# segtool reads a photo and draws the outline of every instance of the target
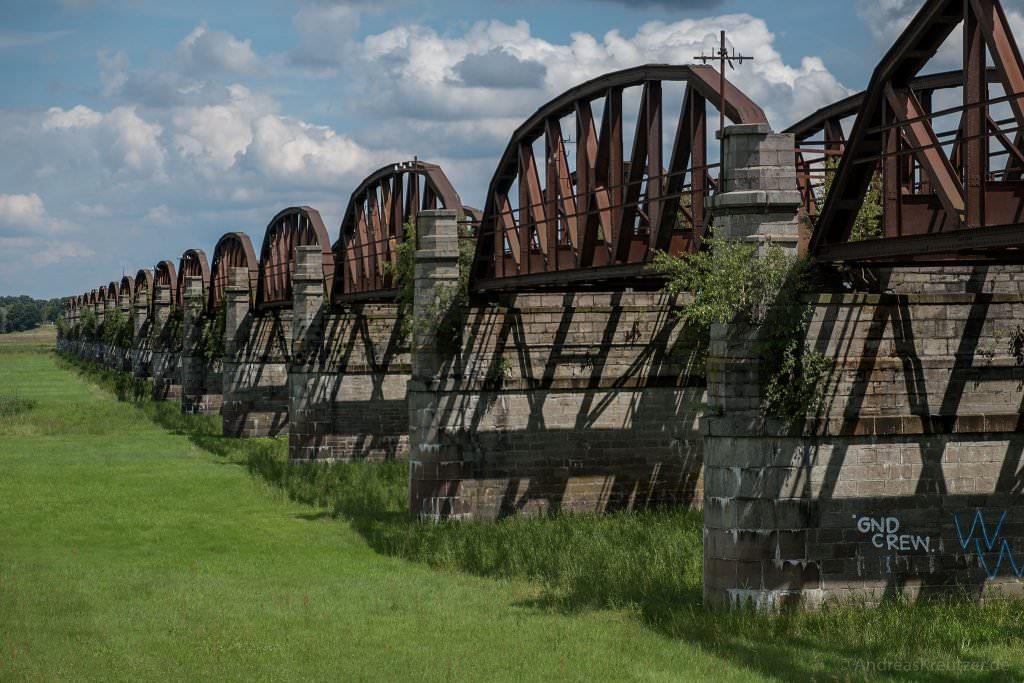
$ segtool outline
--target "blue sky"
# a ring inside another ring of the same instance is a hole
[[[0,165],[0,294],[26,293],[42,297],[76,294],[196,246],[211,251],[219,235],[232,230],[247,231],[258,245],[267,221],[282,207],[306,203],[320,210],[334,237],[350,192],[371,170],[416,155],[443,165],[467,204],[483,205],[485,188],[511,131],[540,105],[571,86],[605,72],[647,62],[688,62],[725,27],[737,49],[758,59],[735,74],[735,82],[766,110],[776,128],[865,85],[873,66],[922,0],[848,0],[757,2],[746,0],[535,0],[415,2],[399,0],[272,0],[265,2],[114,0],[0,0],[0,138],[6,163]],[[1023,25],[1018,0],[1007,0],[1014,24]]]

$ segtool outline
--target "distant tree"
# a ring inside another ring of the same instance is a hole
[[[51,299],[41,304],[40,309],[40,318],[42,322],[55,322],[63,314],[64,306],[61,299]]]
[[[25,302],[19,299],[9,307],[7,312],[9,324],[11,331],[23,331],[32,329],[38,325],[40,321],[40,316],[39,311],[32,301]]]
[[[7,332],[7,314],[5,308],[0,307],[0,334],[3,334]]]

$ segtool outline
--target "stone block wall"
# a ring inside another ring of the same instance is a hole
[[[182,386],[181,409],[184,414],[204,414],[213,415],[220,414],[223,402],[223,365],[221,359],[212,359],[207,357],[203,338],[206,321],[206,295],[202,279],[198,277],[186,277],[183,346],[181,356],[181,382]]]
[[[229,348],[223,362],[223,429],[225,435],[241,437],[275,436],[288,431],[288,360],[291,348],[291,329],[292,313],[290,309],[281,309],[247,313],[238,330],[236,341]]]
[[[1024,269],[919,268],[872,273],[887,294],[836,294],[816,296],[806,343],[834,361],[821,411],[803,423],[787,424],[739,409],[705,419],[705,599],[711,605],[749,601],[768,607],[792,601],[815,605],[832,598],[877,601],[889,595],[965,591],[984,598],[1021,591],[1024,566],[1024,419],[1024,358],[1020,354],[1024,340]],[[735,370],[759,365],[752,347],[718,329],[710,366]],[[748,372],[749,383],[711,383],[711,402],[758,392],[758,372]]]
[[[223,403],[223,362],[219,359],[208,359],[201,355],[183,355],[181,368],[182,386],[182,413],[187,414],[196,414],[215,415],[220,414]]]
[[[515,513],[598,512],[669,505],[700,505],[702,440],[697,419],[705,399],[703,368],[680,335],[676,303],[660,294],[635,292],[607,294],[531,294],[509,297],[499,306],[474,306],[470,311],[461,346],[466,352],[438,378],[410,383],[409,402],[415,448],[410,472],[412,512],[424,517],[459,515],[491,519]]]
[[[289,456],[294,461],[371,460],[404,459],[408,454],[409,416],[406,395],[410,371],[409,348],[401,334],[398,307],[394,304],[356,304],[339,311],[316,309],[306,333],[298,339],[289,370],[290,396]]]
[[[455,213],[439,211],[420,215],[416,273],[416,309],[423,325],[415,331],[408,397],[410,428],[410,510],[421,519],[466,518],[492,519],[518,513],[590,512],[700,503],[702,442],[697,419],[705,394],[702,362],[681,336],[677,303],[661,294],[644,292],[533,294],[504,295],[491,302],[476,302],[466,311],[455,309],[434,312],[458,281]],[[445,339],[445,329],[457,329],[456,338]]]

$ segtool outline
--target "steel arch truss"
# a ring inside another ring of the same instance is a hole
[[[339,239],[334,248],[337,267],[334,278],[332,299],[336,304],[346,300],[395,298],[396,293],[389,265],[397,261],[397,246],[406,240],[406,225],[415,222],[421,210],[454,209],[465,215],[474,213],[472,209],[464,209],[458,194],[440,166],[415,160],[386,166],[367,177],[352,194],[343,218]]]
[[[782,131],[795,136],[796,148],[797,176],[805,210],[814,220],[819,216],[827,178],[832,179],[839,161],[846,149],[847,141],[844,131],[852,124],[864,103],[866,92],[860,92],[826,106]],[[909,87],[929,112],[933,111],[932,102],[943,97],[943,91],[961,89],[964,81],[964,71],[956,70],[920,76],[914,79]],[[989,84],[1000,83],[998,72],[990,67],[986,75]]]
[[[210,276],[210,267],[205,252],[200,249],[189,249],[184,252],[179,261],[176,289],[176,304],[183,307],[186,290],[186,277],[201,277],[203,300],[205,306],[205,298],[209,290]]]
[[[248,281],[250,292],[250,300],[257,287],[259,265],[249,236],[242,232],[231,232],[222,236],[215,247],[211,269],[209,288],[208,306],[209,310],[216,310],[223,300],[225,290],[228,284],[232,268],[246,268],[248,272]]]
[[[157,288],[164,288],[168,290],[170,294],[169,301],[173,304],[177,304],[177,280],[175,266],[170,260],[159,261],[154,270],[153,288],[154,296]],[[155,296],[152,301],[155,302]]]
[[[593,279],[640,272],[658,249],[677,254],[696,249],[708,225],[707,197],[715,182],[708,161],[707,105],[720,105],[719,74],[712,67],[648,65],[606,75],[568,91],[541,108],[515,132],[490,183],[479,235],[473,273],[474,288],[483,289],[558,284],[577,279]],[[766,123],[765,113],[736,87],[726,83],[725,115],[736,124]],[[664,82],[681,82],[686,87],[676,129],[667,139],[663,130],[662,98]],[[624,155],[624,90],[641,89],[630,156]],[[604,101],[599,118],[592,105],[598,100]],[[573,160],[568,153],[567,145],[576,147]],[[663,163],[666,149],[669,155],[667,168]],[[534,151],[543,148],[541,160]]]
[[[120,281],[119,291],[121,296],[127,296],[129,304],[134,301],[135,290],[134,277],[125,274]]]
[[[907,264],[918,263],[1024,261],[1024,182],[1020,179],[1024,163],[1021,133],[1024,129],[1024,65],[999,0],[928,0],[876,69],[860,104],[858,115],[810,243],[810,252],[821,261]],[[926,89],[915,88],[915,78],[961,22],[963,27],[964,60],[960,88],[963,102],[957,107],[934,110]],[[854,226],[875,172],[881,169],[883,200],[882,237],[851,242]],[[944,119],[958,121],[947,131],[938,129]],[[993,96],[991,84],[1001,85],[1002,95]],[[993,114],[1001,108],[1009,115],[998,120]],[[991,75],[985,65],[989,56],[995,68]]]
[[[292,279],[295,263],[295,247],[300,246],[317,246],[321,247],[325,282],[329,283],[334,271],[334,259],[329,238],[319,213],[309,206],[287,208],[276,215],[266,229],[260,256],[256,301],[257,308],[274,307],[290,304],[292,297]]]
[[[152,300],[153,284],[154,280],[153,271],[148,269],[140,269],[136,274],[134,280],[134,288],[132,298],[135,303],[142,301],[146,302],[148,306],[152,304]]]

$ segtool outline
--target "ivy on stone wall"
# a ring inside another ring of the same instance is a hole
[[[708,338],[712,324],[743,324],[758,329],[757,348],[765,381],[762,402],[762,413],[796,421],[819,410],[824,397],[825,380],[832,366],[830,359],[807,347],[805,340],[811,309],[805,301],[811,290],[812,270],[809,260],[789,255],[778,245],[769,245],[758,255],[758,245],[741,241],[709,238],[704,243],[706,248],[695,254],[677,257],[661,253],[656,256],[652,269],[666,277],[666,290],[673,295],[689,294],[690,298],[680,314],[684,322],[699,333],[699,338]]]
[[[90,308],[84,308],[79,321],[79,337],[84,341],[95,341],[97,337],[98,320],[94,311]]]
[[[150,336],[154,350],[165,351],[180,351],[183,345],[184,325],[183,326],[184,312],[182,308],[172,305],[169,310],[168,317],[165,324],[161,327],[153,325],[150,330]]]
[[[223,358],[225,351],[225,336],[227,301],[223,299],[212,314],[204,313],[198,322],[201,326],[200,351],[207,361],[215,361]]]
[[[120,348],[131,348],[134,334],[133,325],[131,318],[118,309],[114,309],[105,315],[103,330],[103,339],[107,343]]]
[[[396,300],[401,327],[400,332],[402,338],[408,340],[415,331],[425,329],[437,329],[437,334],[443,345],[455,344],[462,328],[462,317],[450,313],[461,310],[463,316],[469,304],[469,277],[475,253],[475,241],[467,238],[472,236],[471,229],[461,226],[459,230],[459,285],[454,288],[441,288],[434,302],[417,316],[412,313],[415,294],[415,272],[416,226],[411,222],[407,222],[404,227],[406,239],[396,247],[397,259],[384,265],[384,273],[392,278],[392,286],[398,290]]]

